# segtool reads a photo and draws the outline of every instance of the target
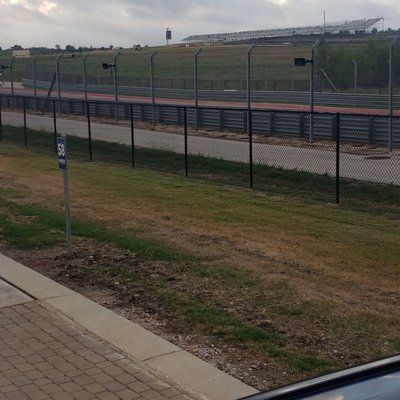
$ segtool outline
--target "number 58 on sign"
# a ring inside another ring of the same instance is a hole
[[[64,203],[66,222],[66,245],[67,255],[72,255],[72,244],[71,221],[70,202],[69,191],[68,175],[67,166],[67,153],[66,136],[57,136],[57,150],[59,169],[63,171],[64,189]]]
[[[67,169],[66,149],[65,137],[61,136],[60,135],[57,139],[57,149],[58,159],[59,169],[63,169],[63,170]]]

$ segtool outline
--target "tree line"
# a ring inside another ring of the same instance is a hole
[[[353,88],[354,83],[355,71],[357,78],[357,86],[360,88],[384,88],[388,86],[389,63],[389,43],[373,40],[364,43],[350,44],[333,44],[322,41],[316,52],[316,69],[318,72],[322,68],[333,82],[337,89],[344,90],[349,90]],[[397,46],[394,47],[393,57],[394,73],[394,83],[400,78],[400,42],[397,42]]]

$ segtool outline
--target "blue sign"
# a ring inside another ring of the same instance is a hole
[[[66,148],[66,138],[63,136],[59,136],[57,139],[57,149],[58,159],[59,169],[64,170],[68,169],[67,168]]]

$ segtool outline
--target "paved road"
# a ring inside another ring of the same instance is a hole
[[[304,171],[322,175],[335,176],[336,170],[336,161],[334,147],[332,143],[332,150],[324,150],[317,147],[313,148],[303,148],[280,145],[254,143],[253,152],[254,162],[257,163],[286,169]],[[366,155],[359,155],[342,153],[340,160],[342,177],[373,182],[400,185],[400,151],[390,153],[382,149],[377,153],[372,152]],[[189,154],[196,154],[218,158],[231,161],[248,162],[249,158],[249,148],[248,143],[232,140],[194,136],[189,136],[188,143]],[[168,150],[184,154],[184,140],[182,135],[164,132],[135,129],[135,144],[141,147]],[[92,123],[92,138],[101,140],[125,144],[130,144],[130,129],[122,126]],[[57,122],[58,132],[81,137],[87,137],[87,121],[58,118]],[[53,122],[52,118],[36,115],[28,115],[27,120],[28,127],[53,132]],[[12,126],[23,126],[22,114],[18,113],[2,112],[3,123]]]

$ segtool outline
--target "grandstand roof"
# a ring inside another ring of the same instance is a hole
[[[276,29],[249,31],[245,31],[229,33],[208,34],[198,35],[191,35],[182,40],[189,43],[202,43],[225,42],[223,43],[257,40],[267,38],[271,38],[286,37],[296,35],[311,35],[328,33],[331,34],[337,34],[345,32],[355,33],[356,32],[365,32],[371,30],[371,28],[384,18],[380,17],[379,18],[355,20],[338,23],[332,23],[323,25],[302,27]]]

